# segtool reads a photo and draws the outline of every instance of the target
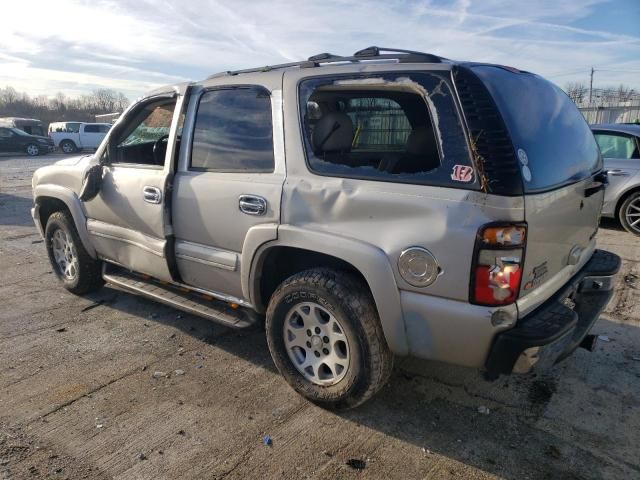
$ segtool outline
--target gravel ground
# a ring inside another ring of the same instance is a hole
[[[640,241],[609,222],[598,233],[598,246],[616,251],[624,260],[615,295],[593,332],[610,337],[592,353],[580,350],[545,376],[510,377],[487,384],[475,371],[409,359],[399,359],[390,383],[378,396],[356,411],[338,414],[319,409],[298,397],[274,370],[262,330],[237,332],[108,287],[88,297],[78,297],[65,292],[51,273],[44,246],[30,218],[31,178],[34,169],[62,157],[52,155],[35,159],[0,156],[0,479],[41,478],[63,479],[254,478],[455,478],[562,479],[640,478],[640,307],[638,302]],[[479,413],[478,407],[488,407],[489,414]],[[272,438],[271,446],[265,445],[264,436]]]

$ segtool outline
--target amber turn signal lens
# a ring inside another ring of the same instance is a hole
[[[503,246],[521,246],[524,244],[526,235],[526,227],[522,226],[506,226],[502,227],[488,227],[483,230],[482,235],[482,241],[484,245]]]

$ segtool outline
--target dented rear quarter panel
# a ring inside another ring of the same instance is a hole
[[[492,326],[490,319],[494,309],[468,304],[470,272],[476,234],[481,225],[495,221],[524,221],[523,197],[501,197],[470,189],[400,183],[317,175],[310,171],[306,163],[302,134],[299,123],[298,83],[305,75],[305,71],[287,71],[284,80],[284,106],[287,176],[283,189],[281,212],[281,225],[295,227],[305,232],[310,239],[317,235],[332,238],[337,245],[347,239],[355,241],[352,245],[375,249],[383,253],[379,261],[386,263],[372,275],[386,275],[383,289],[372,290],[388,342],[395,353],[408,354],[472,366],[481,366],[494,334],[501,329]],[[414,245],[428,249],[436,258],[443,272],[433,284],[422,288],[411,286],[400,277],[397,264],[402,251]],[[444,302],[452,302],[450,312],[465,310],[477,321],[469,325],[466,332],[460,332],[460,323],[440,316]],[[359,251],[341,257],[358,268]],[[416,303],[415,296],[403,303],[403,292],[420,295]],[[400,333],[394,322],[401,322],[401,332],[404,338],[389,338]],[[401,313],[396,318],[386,318],[394,309]],[[464,163],[469,163],[468,150],[463,149]],[[365,276],[370,285],[381,280]],[[411,315],[403,315],[403,308],[411,308]],[[444,339],[449,338],[449,342],[435,342],[434,338]],[[354,73],[371,69],[360,66]],[[408,304],[421,306],[418,312]],[[446,351],[453,344],[458,345],[455,350]],[[515,306],[509,308],[514,317]],[[411,325],[405,324],[409,316]],[[406,70],[416,70],[414,65]]]

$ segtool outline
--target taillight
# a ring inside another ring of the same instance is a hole
[[[526,225],[520,224],[492,224],[481,227],[478,233],[472,267],[472,277],[470,297],[471,303],[492,306],[511,304],[517,299],[521,283],[526,237]]]

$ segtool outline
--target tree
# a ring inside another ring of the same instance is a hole
[[[73,121],[90,122],[95,121],[95,114],[121,112],[128,106],[129,101],[123,93],[110,89],[99,89],[90,94],[79,97],[68,97],[62,93],[58,93],[51,97],[43,95],[33,98],[26,94],[18,92],[11,86],[0,88],[0,117],[10,116],[36,118],[42,121],[46,128],[50,122],[61,121]]]

